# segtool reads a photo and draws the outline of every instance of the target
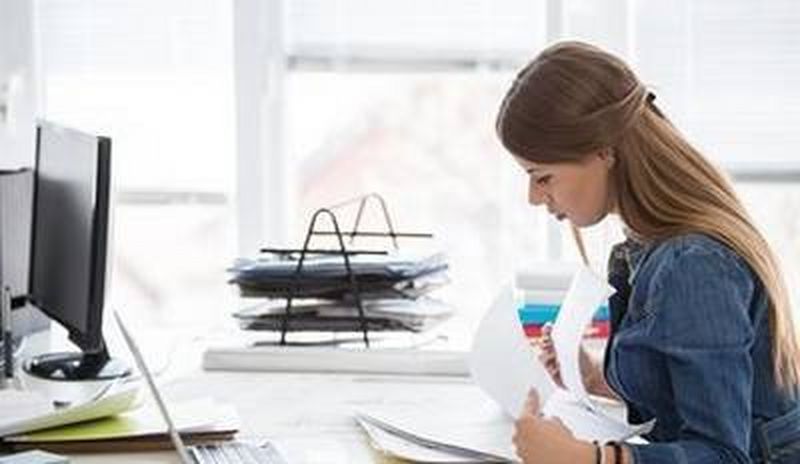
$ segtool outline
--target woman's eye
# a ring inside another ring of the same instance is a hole
[[[552,176],[550,175],[546,175],[536,179],[535,183],[536,182],[539,185],[544,185],[548,184],[551,179]]]

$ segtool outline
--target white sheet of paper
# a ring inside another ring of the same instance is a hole
[[[474,463],[476,458],[461,456],[437,449],[424,446],[407,440],[378,427],[359,417],[356,417],[356,421],[369,436],[372,446],[380,452],[414,462],[423,463],[442,463],[446,464],[465,463]]]
[[[473,339],[473,344],[469,359],[470,372],[475,383],[497,402],[510,417],[517,418],[522,410],[530,388],[536,388],[543,403],[555,391],[556,386],[537,358],[535,351],[526,337],[517,312],[513,288],[509,285],[502,289],[484,316]]]
[[[54,409],[53,403],[43,395],[37,392],[9,388],[0,390],[0,419],[0,430],[9,425],[26,419],[30,419],[42,416],[51,413]]]
[[[625,419],[625,408],[620,404],[615,406],[595,404],[595,409],[590,409],[564,389],[558,389],[549,399],[543,410],[544,414],[549,417],[558,417],[576,438],[589,441],[596,440],[601,442],[626,440],[631,437],[650,432],[655,424],[655,420],[642,424],[633,426],[628,424]]]
[[[579,362],[579,352],[583,335],[593,316],[599,307],[615,290],[602,278],[585,266],[581,266],[572,281],[569,289],[560,309],[552,331],[552,337],[563,382],[566,389],[590,407],[594,407],[590,400],[581,376]]]
[[[16,434],[35,431],[62,425],[66,425],[114,415],[132,409],[136,403],[138,391],[137,385],[123,387],[116,391],[107,393],[102,397],[94,401],[79,404],[75,406],[52,410],[43,414],[15,416],[10,420],[0,422],[0,436]]]
[[[497,404],[475,385],[460,385],[450,390],[450,395],[424,407],[399,403],[376,404],[365,407],[359,407],[356,413],[382,422],[430,441],[446,445],[441,449],[446,449],[448,445],[498,457],[512,461],[516,460],[511,437],[513,433],[513,422]],[[394,449],[394,453],[407,459],[411,456],[401,454],[402,449]]]

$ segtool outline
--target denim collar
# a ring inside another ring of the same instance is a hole
[[[628,283],[632,286],[638,272],[646,258],[655,247],[656,243],[654,242],[646,242],[635,239],[629,236],[623,243],[629,272],[628,277]]]

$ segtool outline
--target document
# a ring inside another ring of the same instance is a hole
[[[453,445],[439,442],[410,433],[368,415],[357,415],[356,420],[367,434],[373,447],[379,451],[390,456],[398,456],[413,462],[426,463],[448,463],[446,464],[485,462],[507,462],[506,458],[483,453]]]
[[[623,440],[649,431],[654,426],[652,422],[633,427],[625,422],[625,412],[621,405],[615,407],[607,402],[600,404],[590,398],[583,384],[578,363],[578,354],[582,335],[594,312],[610,294],[611,288],[585,267],[578,271],[566,296],[554,328],[558,327],[560,339],[556,349],[560,360],[564,352],[568,353],[561,362],[562,378],[570,377],[570,384],[565,382],[566,390],[556,387],[524,333],[518,314],[519,304],[515,301],[514,292],[510,286],[503,288],[484,317],[476,333],[470,357],[470,368],[474,382],[512,418],[517,418],[521,412],[530,389],[536,389],[546,416],[558,417],[579,438],[590,440]]]
[[[425,456],[418,446],[437,451],[425,462],[443,462],[442,453],[454,455],[452,462],[460,462],[468,452],[477,453],[490,460],[517,461],[511,442],[514,420],[522,411],[529,392],[533,387],[538,392],[545,416],[559,418],[577,438],[585,440],[624,440],[651,431],[654,421],[634,426],[626,423],[624,405],[615,402],[594,400],[588,395],[581,379],[578,358],[581,337],[594,312],[610,294],[610,288],[587,269],[580,269],[576,275],[560,312],[565,316],[558,322],[559,346],[562,373],[570,378],[567,389],[558,388],[538,359],[536,351],[524,334],[518,314],[519,305],[510,285],[502,289],[483,318],[475,335],[469,362],[470,373],[477,388],[472,392],[466,389],[461,398],[442,398],[434,415],[427,409],[398,405],[359,411],[359,421],[374,442],[380,442],[378,447],[391,454],[411,459]]]
[[[497,402],[510,417],[516,418],[522,410],[530,389],[535,387],[543,401],[551,396],[556,389],[555,384],[537,359],[535,351],[526,337],[516,312],[518,305],[510,283],[500,291],[484,316],[473,338],[473,344],[469,357],[469,367],[472,378],[489,396]]]
[[[560,309],[552,330],[552,337],[560,369],[561,377],[566,388],[590,409],[594,407],[585,388],[580,370],[579,357],[582,337],[594,314],[615,290],[606,281],[584,265],[580,267],[572,280],[568,291]]]
[[[167,440],[167,435],[163,418],[158,408],[150,406],[95,420],[18,435],[6,436],[4,442],[16,445],[25,443],[32,444],[67,442],[93,442],[102,450],[102,441],[107,440],[142,439],[146,438]],[[238,428],[238,417],[235,410],[232,406],[220,404],[209,398],[200,398],[174,404],[171,412],[177,429],[187,436],[210,434],[233,434]]]
[[[397,403],[375,404],[359,407],[355,414],[358,423],[366,422],[369,426],[380,429],[383,434],[370,435],[372,440],[379,440],[379,447],[388,454],[412,460],[421,458],[416,449],[420,446],[437,451],[437,455],[449,455],[460,458],[471,457],[471,462],[506,462],[516,460],[511,438],[514,423],[497,404],[476,386],[467,384],[453,386],[447,390],[447,395],[437,399],[435,403],[423,406],[411,403]],[[425,462],[440,462],[429,456]],[[385,434],[391,435],[394,439],[388,440]]]

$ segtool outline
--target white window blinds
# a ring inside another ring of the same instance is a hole
[[[633,40],[634,54],[640,70],[678,122],[707,155],[731,167],[800,166],[796,148],[800,143],[800,89],[797,77],[800,73],[800,3],[790,0],[759,2],[744,0],[706,0],[701,2],[683,0],[670,2],[636,2]]]
[[[44,117],[86,130],[111,136],[120,186],[127,189],[228,192],[232,187],[234,161],[233,66],[231,0],[38,0],[35,11],[38,59],[40,66],[42,108]]]
[[[349,59],[465,59],[471,60],[483,58],[499,59],[511,59],[529,56],[543,41],[545,26],[545,2],[524,0],[404,0],[293,0],[286,3],[286,44],[289,55],[304,58],[329,57]]]

